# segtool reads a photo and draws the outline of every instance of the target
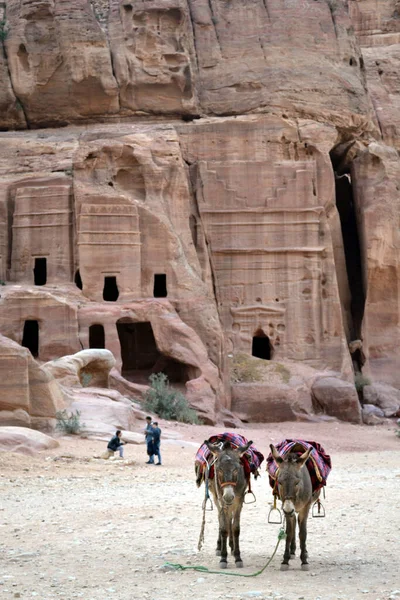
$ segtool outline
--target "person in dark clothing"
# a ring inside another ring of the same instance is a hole
[[[146,464],[154,464],[154,456],[153,435],[152,420],[150,416],[146,417],[146,427],[144,431],[146,443],[147,445],[147,452],[149,459]]]
[[[153,437],[153,450],[154,456],[158,456],[158,463],[154,463],[161,466],[162,462],[161,461],[160,446],[161,430],[158,426],[158,422],[154,422],[152,425]]]
[[[118,450],[119,451],[119,455],[122,459],[123,457],[123,446],[125,443],[121,441],[121,437],[122,433],[121,430],[117,430],[114,436],[112,437],[107,446],[107,449],[113,453]]]

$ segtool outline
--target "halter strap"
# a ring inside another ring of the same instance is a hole
[[[220,487],[222,488],[228,485],[230,485],[234,487],[237,485],[237,482],[232,482],[228,481],[228,482],[219,483]]]

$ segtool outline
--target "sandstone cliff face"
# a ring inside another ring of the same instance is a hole
[[[289,360],[321,370],[328,369],[352,382],[353,368],[399,388],[400,291],[399,240],[400,196],[399,129],[400,115],[398,64],[400,53],[400,22],[396,1],[377,3],[334,0],[229,0],[92,0],[8,0],[2,19],[0,63],[0,128],[6,131],[0,135],[0,267],[4,286],[0,300],[0,332],[30,348],[42,361],[90,347],[111,349],[124,376],[142,384],[152,370],[163,370],[199,404],[202,396],[211,414],[222,405],[230,407],[228,355],[242,352],[277,362]],[[235,398],[240,400],[240,386],[235,385]],[[11,131],[27,127],[38,131]]]

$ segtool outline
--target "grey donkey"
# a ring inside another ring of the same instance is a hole
[[[239,546],[240,526],[240,517],[246,490],[248,484],[242,464],[240,460],[252,443],[250,440],[246,445],[234,449],[229,442],[225,442],[221,448],[205,440],[206,445],[215,458],[214,469],[214,478],[209,480],[209,485],[218,511],[219,525],[219,533],[217,544],[216,555],[220,557],[220,568],[227,568],[227,541],[229,537],[229,545],[235,560],[236,567],[243,567]]]
[[[308,470],[305,465],[313,448],[310,448],[301,455],[291,453],[283,458],[271,443],[270,448],[273,457],[278,466],[277,475],[277,488],[286,520],[286,545],[281,570],[289,570],[289,559],[294,557],[296,549],[296,512],[298,516],[301,566],[302,570],[309,570],[306,542],[307,534],[307,521],[311,505],[319,498],[320,490],[313,493],[311,478]]]

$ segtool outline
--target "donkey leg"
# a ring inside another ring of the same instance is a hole
[[[294,527],[293,536],[290,547],[290,552],[291,558],[295,556],[296,550],[296,519],[295,517],[294,523]]]
[[[281,570],[288,570],[289,566],[290,555],[290,551],[291,545],[295,530],[295,521],[296,517],[294,513],[293,515],[286,515],[286,541],[285,550],[282,563],[281,564]]]
[[[300,555],[302,565],[301,566],[302,570],[309,570],[308,559],[308,554],[306,545],[307,533],[307,522],[310,506],[308,505],[300,511],[298,516],[299,522],[299,528],[300,550],[301,550]]]
[[[243,567],[243,562],[241,558],[239,541],[240,535],[240,519],[243,501],[243,499],[238,499],[237,504],[234,509],[233,516],[232,531],[233,529],[233,552],[235,560],[235,564],[237,568]]]
[[[224,509],[219,511],[219,527],[220,533],[221,549],[220,568],[227,568],[227,546],[228,528],[227,515]]]
[[[216,556],[221,556],[221,543],[222,545],[221,539],[221,535],[219,531],[217,542],[216,552]]]
[[[229,518],[228,523],[228,531],[229,545],[232,556],[234,553],[234,539],[233,535],[232,518]]]

